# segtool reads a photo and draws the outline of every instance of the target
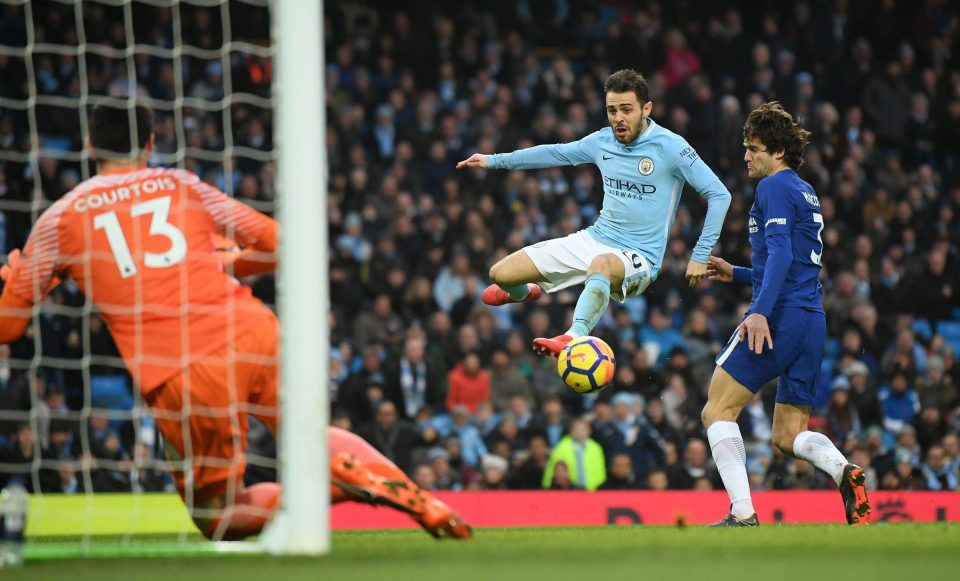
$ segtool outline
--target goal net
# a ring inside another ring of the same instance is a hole
[[[271,552],[317,553],[328,547],[325,378],[327,360],[325,246],[322,62],[322,3],[283,0],[0,0],[0,251],[22,248],[40,215],[65,194],[97,172],[85,143],[92,107],[105,101],[133,110],[133,103],[149,105],[154,115],[155,148],[149,166],[188,169],[205,182],[280,222],[279,273],[242,279],[266,305],[279,307],[281,327],[281,415],[279,445],[265,425],[250,417],[244,485],[279,480],[283,486],[281,507],[266,537]],[[31,496],[27,525],[27,554],[89,554],[109,550],[152,552],[207,547],[190,518],[198,512],[189,489],[183,501],[175,490],[170,466],[182,468],[189,483],[194,462],[187,429],[184,458],[167,458],[156,418],[144,401],[92,299],[80,293],[74,281],[66,280],[35,307],[26,336],[0,351],[0,486],[25,488]],[[235,413],[245,402],[232,401],[228,413]]]

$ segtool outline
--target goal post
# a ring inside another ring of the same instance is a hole
[[[268,552],[279,554],[319,554],[329,552],[329,454],[327,445],[329,338],[327,314],[330,308],[327,274],[327,193],[323,48],[323,1],[275,0],[274,9],[273,41],[275,50],[276,142],[278,150],[278,210],[280,237],[279,269],[277,283],[279,315],[281,328],[280,421],[278,448],[278,473],[282,488],[281,506],[261,539]]]
[[[0,437],[18,432],[25,460],[0,463],[0,477],[30,488],[32,506],[26,532],[63,555],[94,555],[93,544],[103,543],[122,556],[145,542],[163,542],[170,551],[266,551],[276,554],[320,555],[329,551],[329,323],[327,189],[322,0],[0,0],[0,16],[14,33],[0,38],[0,179],[0,252],[21,246],[43,210],[94,172],[81,138],[89,133],[88,108],[102,101],[131,108],[135,100],[154,110],[156,143],[150,164],[191,170],[203,180],[265,212],[276,211],[280,241],[276,282],[280,331],[279,418],[276,463],[265,423],[251,421],[247,467],[248,485],[272,480],[274,467],[282,490],[279,508],[257,542],[203,543],[190,517],[199,513],[188,494],[185,508],[173,490],[172,467],[180,466],[192,482],[190,436],[185,437],[183,457],[165,456],[155,414],[148,407],[114,347],[90,297],[79,296],[69,281],[33,311],[33,335],[21,340],[17,351],[0,353],[0,368],[6,367],[26,401],[0,401]],[[201,454],[199,462],[214,464],[220,459]],[[264,280],[262,296],[270,297],[270,285]],[[63,437],[53,445],[52,431]],[[184,322],[181,338],[190,336]]]

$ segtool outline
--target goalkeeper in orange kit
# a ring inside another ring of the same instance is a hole
[[[81,183],[46,210],[37,221],[22,253],[14,250],[0,273],[5,283],[0,301],[0,343],[9,343],[24,335],[33,309],[62,276],[69,276],[97,307],[160,429],[177,488],[190,508],[193,521],[208,539],[238,539],[259,533],[278,505],[280,488],[276,482],[243,487],[248,417],[251,413],[276,433],[278,324],[274,314],[234,278],[273,270],[277,239],[276,222],[238,202],[184,170],[147,168],[146,163],[153,151],[152,113],[143,105],[136,105],[133,127],[127,109],[101,104],[92,112],[88,145],[97,161],[97,175]],[[327,430],[331,456],[331,494],[333,502],[350,500],[392,507],[407,513],[435,537],[471,538],[471,530],[454,511],[409,480],[401,470],[356,435],[332,427]],[[214,238],[226,234],[245,249],[236,253],[215,252]]]

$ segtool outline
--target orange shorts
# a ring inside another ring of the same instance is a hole
[[[239,491],[246,466],[245,450],[247,445],[248,413],[253,415],[275,433],[277,424],[278,346],[278,324],[275,317],[269,316],[239,336],[233,344],[196,358],[185,371],[143,396],[152,411],[163,439],[178,491],[187,503],[201,503]]]

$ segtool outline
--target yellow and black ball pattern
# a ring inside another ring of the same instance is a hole
[[[591,336],[584,336],[571,341],[561,352],[558,358],[558,373],[568,387],[577,392],[585,394],[600,390],[612,381],[614,377],[616,366],[615,358],[612,350],[606,342],[599,338]]]

